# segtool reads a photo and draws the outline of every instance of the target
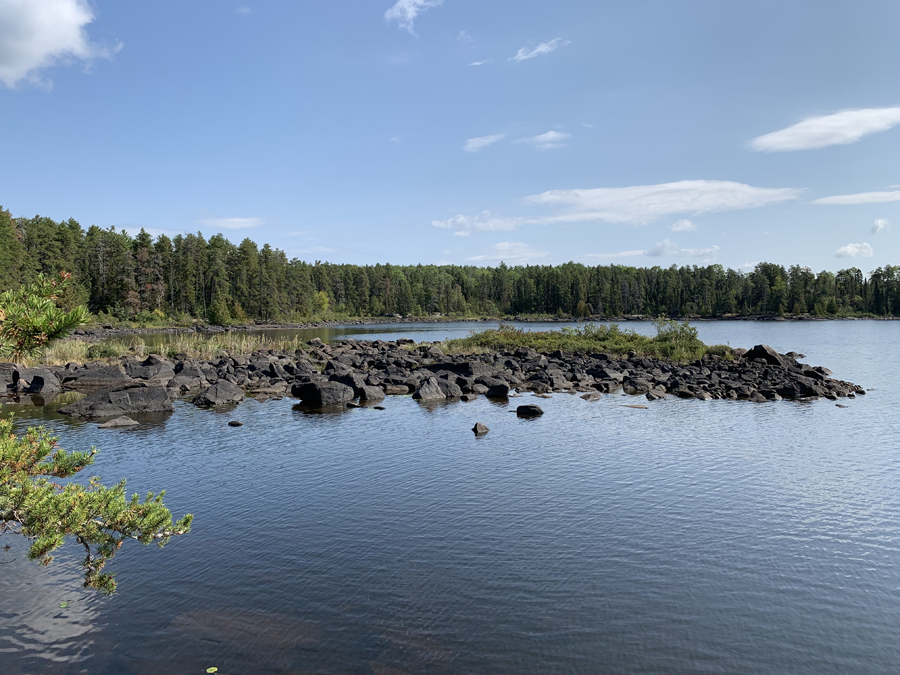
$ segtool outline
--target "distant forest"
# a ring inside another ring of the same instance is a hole
[[[245,239],[236,246],[220,234],[207,239],[200,234],[152,237],[142,230],[134,237],[122,231],[91,226],[85,231],[75,219],[59,222],[43,217],[15,218],[0,207],[0,290],[15,287],[42,273],[72,272],[76,283],[67,304],[85,304],[101,318],[146,322],[183,321],[194,318],[219,324],[393,315],[515,316],[536,315],[615,317],[635,314],[676,317],[737,315],[900,316],[900,266],[880,267],[867,276],[856,268],[816,273],[805,267],[761,263],[746,273],[717,265],[641,268],[617,265],[587,266],[580,264],[481,267],[446,265],[355,265],[289,260],[283,251]]]

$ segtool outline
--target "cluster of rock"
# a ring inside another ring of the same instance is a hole
[[[375,403],[390,395],[409,395],[420,401],[472,400],[479,395],[501,399],[524,391],[546,396],[551,392],[582,392],[588,401],[618,391],[655,400],[672,395],[683,398],[748,400],[757,402],[824,397],[835,399],[866,393],[860,386],[831,378],[829,370],[799,363],[797,353],[780,354],[763,344],[748,350],[733,350],[732,359],[709,355],[688,365],[634,355],[623,359],[604,354],[539,353],[529,348],[487,354],[447,356],[435,345],[417,345],[410,339],[371,342],[350,340],[326,344],[317,339],[309,342],[309,348],[292,353],[265,351],[201,362],[181,354],[172,360],[154,355],[142,360],[126,357],[116,362],[71,363],[63,367],[26,368],[12,364],[0,364],[0,396],[29,397],[40,406],[68,389],[87,393],[82,399],[58,409],[60,413],[91,418],[112,418],[127,414],[171,412],[173,399],[190,396],[197,406],[217,406],[239,403],[247,394],[265,397],[293,396],[309,407],[344,406],[354,401]]]

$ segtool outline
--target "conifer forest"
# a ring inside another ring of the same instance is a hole
[[[47,217],[20,218],[0,208],[0,291],[31,282],[41,273],[71,272],[74,282],[64,302],[73,306],[84,303],[100,318],[145,322],[196,319],[214,324],[303,321],[313,318],[404,316],[533,316],[616,317],[635,315],[682,317],[748,316],[900,316],[900,266],[888,265],[866,274],[857,268],[816,272],[806,267],[761,263],[748,272],[724,268],[720,265],[656,267],[576,264],[480,267],[448,265],[336,264],[289,259],[283,251],[245,239],[236,245],[220,234],[207,239],[201,234],[153,237],[143,230],[133,236],[125,231],[91,226],[85,230],[75,219],[57,222]]]

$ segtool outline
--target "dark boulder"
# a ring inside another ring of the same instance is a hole
[[[382,387],[365,385],[360,388],[358,392],[360,400],[367,401],[383,400],[385,397],[385,393]]]
[[[477,422],[472,429],[476,436],[481,436],[486,434],[489,432],[489,428],[485,425],[483,423]]]
[[[463,393],[460,387],[455,383],[445,379],[438,378],[437,382],[440,389],[448,399],[457,399],[461,397]]]
[[[531,418],[538,417],[544,414],[544,412],[537,404],[525,404],[517,407],[516,412],[517,416],[523,418]]]
[[[138,363],[130,362],[125,365],[126,374],[133,379],[138,379],[155,382],[165,385],[175,376],[174,364],[161,356],[155,355],[150,355],[142,362]]]
[[[63,383],[67,389],[86,390],[116,387],[127,383],[131,380],[121,365],[115,365],[88,364],[83,367],[73,371],[67,371],[63,376]]]
[[[623,390],[626,394],[633,395],[645,394],[650,391],[653,387],[652,383],[645,379],[629,377],[623,380]]]
[[[311,382],[293,385],[291,391],[292,395],[307,404],[320,406],[339,405],[351,401],[354,397],[354,389],[340,382],[328,381],[326,382]]]
[[[165,388],[160,386],[147,386],[144,382],[130,383],[113,388],[106,388],[97,390],[76,402],[58,409],[58,413],[80,417],[103,418],[135,414],[171,412],[174,408]]]
[[[785,368],[785,362],[780,354],[768,345],[756,345],[744,355],[744,359],[748,361],[752,361],[756,359],[761,359],[771,365],[777,365]]]
[[[434,377],[429,377],[417,388],[412,397],[417,400],[446,400],[446,395],[439,385],[438,380]]]
[[[204,390],[194,398],[193,403],[200,407],[213,407],[238,403],[242,402],[244,398],[244,392],[234,384],[225,380],[223,380],[212,385]]]
[[[13,372],[13,376],[16,392],[21,393],[34,394],[43,396],[54,395],[60,392],[61,388],[59,380],[52,372],[44,368],[23,368]]]

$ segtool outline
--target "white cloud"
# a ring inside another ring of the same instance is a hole
[[[491,262],[503,262],[515,264],[522,264],[547,257],[549,254],[545,251],[536,249],[522,242],[501,242],[494,245],[491,253],[468,258],[468,260],[474,261]]]
[[[697,230],[697,225],[687,219],[680,219],[674,223],[670,226],[670,230],[674,232],[692,232]]]
[[[889,230],[889,221],[886,219],[876,219],[871,229],[871,233],[875,234]]]
[[[874,251],[871,245],[865,242],[861,243],[851,243],[839,248],[834,255],[839,258],[843,258],[870,257],[874,255]]]
[[[480,137],[476,137],[468,139],[463,146],[463,150],[470,153],[478,152],[484,148],[503,139],[506,135],[501,133],[502,134],[497,134]]]
[[[501,231],[510,231],[527,221],[523,218],[507,218],[496,216],[489,211],[484,211],[478,215],[472,216],[459,214],[446,220],[435,220],[431,223],[433,227],[447,229],[456,229],[455,236],[468,236],[474,232]]]
[[[853,205],[871,203],[883,203],[900,201],[900,191],[882,191],[880,192],[871,192],[831,196],[814,200],[813,204],[848,205]]]
[[[53,84],[40,78],[39,72],[44,69],[74,60],[89,61],[96,58],[109,58],[124,46],[121,42],[111,49],[90,42],[85,27],[94,20],[93,11],[86,0],[0,0],[0,82],[11,89],[20,81],[26,80],[34,84],[50,88]]]
[[[224,229],[233,230],[259,227],[265,223],[264,219],[257,217],[232,217],[228,218],[207,218],[196,221],[203,226],[212,229]]]
[[[525,47],[519,49],[517,53],[508,60],[519,62],[533,58],[542,55],[551,53],[560,47],[569,45],[571,41],[564,41],[560,38],[555,38],[547,42],[542,43],[533,49],[529,49]]]
[[[481,66],[489,63],[493,61],[494,60],[489,58],[489,59],[478,61],[476,61],[469,63],[469,66]]]
[[[393,136],[388,139],[392,142],[396,143],[400,143],[402,141],[401,140],[399,136]]]
[[[891,108],[875,108],[843,111],[829,115],[808,118],[790,127],[758,137],[750,141],[750,147],[755,151],[776,152],[815,149],[852,143],[869,134],[884,131],[900,123],[900,106]]]
[[[401,28],[406,29],[410,34],[415,35],[414,24],[415,20],[419,14],[431,8],[441,6],[444,0],[398,0],[395,4],[385,12],[384,16],[387,21],[396,20]]]
[[[750,272],[754,271],[759,262],[748,262],[740,266],[739,269],[746,272]]]
[[[236,13],[240,15],[248,15],[252,13],[252,11],[250,7],[246,6],[241,6],[237,8]]]
[[[719,247],[715,245],[711,247],[699,249],[685,249],[678,247],[675,243],[668,239],[655,243],[654,247],[647,251],[646,255],[650,257],[675,256],[680,257],[707,258],[718,251]]]
[[[568,133],[553,131],[552,130],[536,136],[519,139],[515,142],[532,144],[535,149],[544,150],[556,149],[566,147],[566,140],[571,138],[572,134]]]
[[[653,257],[686,257],[703,258],[708,260],[711,255],[719,251],[719,247],[715,245],[711,247],[699,249],[687,249],[681,248],[674,242],[668,239],[656,243],[650,250],[631,250],[614,253],[586,254],[583,258],[611,259],[642,256]]]
[[[615,253],[586,254],[583,258],[612,259],[647,255],[645,250],[629,250]]]
[[[700,180],[686,180],[670,183],[619,188],[608,188],[553,190],[525,198],[530,203],[564,208],[562,213],[540,219],[543,223],[600,221],[635,224],[647,224],[667,215],[686,213],[699,214],[756,208],[799,198],[801,190],[793,188],[761,188],[730,181]]]

